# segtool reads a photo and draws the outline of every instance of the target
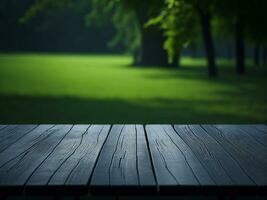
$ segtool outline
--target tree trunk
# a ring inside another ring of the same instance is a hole
[[[180,57],[180,52],[177,52],[174,57],[173,60],[173,61],[170,65],[175,68],[176,66],[176,68],[180,67],[180,59],[181,55]]]
[[[151,17],[146,15],[148,14],[143,11],[147,10],[142,7],[135,9],[136,16],[139,24],[141,36],[141,45],[140,56],[138,65],[151,66],[172,66],[168,63],[168,59],[167,52],[163,49],[164,41],[163,31],[156,27],[144,27],[144,25],[149,19]]]
[[[140,49],[136,49],[133,53],[133,65],[138,65],[140,61],[140,55],[141,57],[140,53],[141,55]]]
[[[260,46],[258,45],[257,44],[254,48],[254,62],[255,66],[260,66]]]
[[[235,36],[236,54],[236,72],[241,75],[245,73],[245,52],[244,37],[242,24],[238,21],[237,21],[235,25]]]
[[[141,48],[140,65],[157,66],[171,66],[168,62],[167,50],[166,52],[163,47],[164,43],[164,39],[162,31],[158,30],[156,29],[158,28],[154,28],[148,27],[150,28],[144,28],[142,29],[141,40]]]
[[[217,70],[215,60],[215,52],[213,40],[211,30],[211,22],[210,24],[211,17],[209,13],[207,12],[205,12],[200,9],[199,10],[200,18],[201,22],[203,39],[205,47],[207,61],[208,63],[208,73],[210,77],[214,77],[217,76]]]

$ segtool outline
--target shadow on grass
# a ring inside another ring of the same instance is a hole
[[[185,100],[154,99],[151,101],[146,100],[135,102],[131,102],[115,99],[87,99],[67,97],[45,97],[23,96],[0,96],[0,124],[9,123],[175,123],[179,124],[184,123],[261,123],[267,118],[260,119],[253,115],[236,112],[229,112],[226,102],[216,101],[197,101]],[[219,109],[220,111],[211,108],[219,105],[223,105],[226,109]]]
[[[234,67],[226,65],[220,65],[219,68],[219,73],[218,77],[213,78],[209,78],[207,73],[207,69],[203,66],[184,66],[180,68],[176,69],[162,69],[162,74],[146,74],[144,78],[159,80],[181,79],[206,81],[210,83],[217,83],[227,85],[235,86],[239,86],[244,83],[249,84],[255,88],[265,87],[267,83],[267,68],[256,68],[251,66],[246,69],[246,74],[241,76],[236,74]]]

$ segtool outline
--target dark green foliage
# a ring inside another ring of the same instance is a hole
[[[149,24],[159,24],[162,29],[164,30],[166,38],[165,47],[169,54],[169,60],[172,61],[172,58],[176,56],[177,52],[179,53],[183,47],[189,43],[193,42],[197,38],[196,36],[201,30],[207,58],[208,68],[208,73],[211,77],[217,75],[217,71],[215,61],[215,53],[212,34],[211,29],[211,20],[213,8],[214,1],[204,0],[206,1],[197,1],[191,0],[187,1],[183,0],[166,0],[165,9],[162,10],[160,15],[156,18],[151,20]]]
[[[216,52],[214,38],[222,41],[234,39],[236,58],[236,71],[240,74],[245,73],[245,65],[246,47],[251,46],[255,49],[254,57],[255,65],[261,65],[266,61],[267,18],[265,14],[266,0],[258,0],[254,1],[246,0],[151,0],[144,1],[140,0],[56,0],[28,0],[24,1],[12,0],[2,0],[0,4],[0,21],[5,28],[0,33],[1,51],[13,50],[46,51],[59,51],[128,52],[134,55],[134,64],[149,66],[177,66],[180,54],[185,47],[192,46],[199,43],[199,38],[202,38],[205,49],[209,76],[217,76],[216,59]],[[84,22],[88,25],[86,29]]]
[[[0,3],[0,9],[1,23],[2,27],[0,33],[0,51],[32,51],[59,52],[90,52],[99,53],[103,52],[110,53],[118,53],[122,51],[122,48],[118,46],[112,49],[106,45],[115,36],[115,29],[113,25],[107,21],[103,26],[98,26],[94,24],[89,27],[86,26],[84,18],[90,8],[89,5],[85,6],[81,5],[71,5],[61,6],[58,4],[45,9],[46,8],[33,3],[40,1],[30,0],[25,1],[11,0],[2,0]],[[43,9],[41,13],[41,8]]]

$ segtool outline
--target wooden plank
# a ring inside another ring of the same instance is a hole
[[[238,128],[240,128],[242,131],[243,132],[251,137],[259,143],[259,144],[264,146],[267,147],[267,136],[266,132],[265,132],[260,129],[255,128],[258,126],[246,125],[239,125]],[[267,149],[265,150],[266,152],[267,150]]]
[[[0,138],[1,136],[0,143],[0,153],[4,151],[6,149],[12,144],[16,142],[21,138],[26,135],[37,127],[39,125],[19,125],[14,129],[11,130],[13,131],[4,132],[4,129],[2,132]]]
[[[202,163],[209,172],[213,179],[217,185],[252,185],[254,184],[248,176],[242,170],[240,166],[222,146],[213,138],[209,135],[207,133],[201,126],[197,125],[176,125],[175,129],[178,135],[190,146],[192,150]]]
[[[8,125],[8,126],[0,130],[0,143],[1,145],[2,141],[4,141],[6,138],[14,133],[16,128],[19,126],[17,125]]]
[[[91,180],[90,186],[95,187],[100,186],[104,187],[115,186],[133,186],[146,185],[155,186],[155,181],[152,167],[150,162],[149,155],[145,138],[143,127],[139,125],[114,125],[104,146],[99,158]]]
[[[92,125],[83,135],[79,145],[76,149],[63,163],[57,170],[53,175],[48,184],[49,186],[56,185],[63,185],[61,184],[72,186],[72,185],[79,186],[86,186],[88,183],[100,152],[107,137],[110,129],[110,125]],[[56,153],[51,159],[57,159],[58,154]],[[62,148],[66,148],[63,145]],[[31,182],[28,183],[31,184]]]
[[[190,148],[176,133],[171,125],[147,125],[146,129],[152,155],[153,162],[155,169],[155,171],[159,185],[168,185],[171,183],[177,184],[194,185],[214,185],[214,182],[206,170]]]
[[[0,168],[9,163],[13,161],[21,159],[34,145],[38,145],[38,143],[46,138],[56,130],[52,129],[55,126],[51,125],[41,125],[36,128],[36,129],[32,131],[24,137],[12,144],[4,151],[0,153]]]
[[[253,127],[259,131],[261,131],[263,133],[267,134],[267,126],[262,124],[258,124],[260,125],[254,125]]]
[[[153,188],[163,194],[174,194],[198,192],[220,191],[233,192],[236,188],[240,193],[248,191],[260,191],[266,188],[267,184],[267,127],[263,125],[177,125],[173,127],[169,125],[147,125],[144,130],[143,125],[113,125],[85,125],[0,125],[0,192],[14,188],[28,192],[35,190],[62,192],[61,188],[65,191],[96,191],[104,193],[109,190],[118,194],[135,194],[139,191],[147,191]],[[221,187],[212,187],[217,185]]]
[[[4,165],[1,166],[0,171],[0,185],[5,185],[20,186],[24,185],[34,172],[45,160],[54,150],[56,147],[70,131],[73,125],[58,125],[50,129],[51,133],[37,143],[26,150],[25,154],[21,157],[19,159],[15,159],[11,160]],[[3,159],[11,159],[6,157]]]
[[[9,125],[0,125],[0,131],[8,126]]]
[[[95,125],[89,128],[88,124],[87,126],[75,126],[71,132],[67,135],[61,143],[50,156],[43,164],[35,173],[26,185],[35,185],[48,184],[52,185],[77,184],[87,184],[94,162],[103,143],[108,133],[109,126],[99,125]],[[45,171],[48,167],[52,171],[50,172]],[[44,179],[41,177],[46,177]],[[90,128],[87,130],[85,129]]]
[[[136,140],[137,146],[136,145],[137,151],[137,164],[139,179],[139,183],[141,186],[145,186],[147,185],[152,186],[156,185],[156,181],[153,173],[152,162],[149,153],[148,145],[146,140],[145,133],[143,125],[136,125],[136,135],[137,142]]]
[[[155,172],[157,180],[159,186],[170,185],[199,185],[200,183],[190,165],[189,165],[187,160],[176,141],[174,143],[175,137],[170,130],[165,131],[164,126],[158,125],[147,125],[146,128],[147,136],[151,153],[154,169],[155,167]]]
[[[68,134],[55,149],[51,155],[44,161],[32,175],[29,180],[28,179],[27,185],[47,185],[49,182],[57,172],[70,158],[77,150],[82,143],[84,137],[87,133],[88,130],[90,126],[88,125],[75,125]],[[64,185],[65,181],[64,181],[60,184]]]
[[[0,131],[0,143],[5,140],[5,138],[14,133],[16,128],[19,126],[17,125],[8,125],[8,126],[4,128],[1,130]]]
[[[262,139],[261,142],[255,139],[255,137],[248,133],[249,131],[250,130],[245,131],[240,128],[240,125],[218,125],[214,126],[221,130],[224,130],[224,133],[228,133],[227,134],[231,140],[237,142],[238,145],[247,149],[248,153],[256,154],[253,156],[267,164],[267,149],[266,144],[263,145],[264,142],[267,142]]]
[[[229,154],[235,159],[246,173],[255,184],[260,185],[267,185],[267,163],[266,150],[263,149],[261,145],[259,145],[256,141],[249,137],[242,131],[241,132],[239,126],[229,125],[218,125],[214,126],[210,125],[209,126],[205,125],[207,126],[203,126],[210,136],[211,136],[226,149]]]

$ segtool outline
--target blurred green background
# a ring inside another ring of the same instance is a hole
[[[11,0],[2,0],[0,4],[0,22],[2,26],[0,36],[0,123],[179,123],[267,123],[266,89],[267,81],[265,18],[260,9],[265,2],[259,0],[257,5],[253,5],[249,8],[251,13],[260,13],[253,18],[245,13],[248,9],[246,1],[242,1],[243,7],[233,7],[229,19],[224,18],[225,14],[229,14],[229,4],[225,1],[205,1],[204,17],[190,4],[183,0],[161,2],[149,1],[149,8],[145,2],[137,5],[132,1],[115,1],[108,7],[104,1],[81,1],[62,0],[57,3],[47,0],[38,1],[32,0],[23,1]],[[141,7],[146,16],[142,24],[138,26],[138,13]],[[231,26],[239,27],[239,20],[243,26],[243,30],[237,29],[232,32]],[[202,19],[211,24],[210,29],[205,29]],[[212,32],[211,38],[203,33],[202,29]],[[236,12],[243,18],[232,16]],[[207,13],[212,15],[207,19]]]
[[[266,114],[267,110],[266,103],[267,98],[266,89],[266,69],[260,70],[251,66],[248,70],[249,75],[238,77],[233,73],[231,61],[220,60],[220,70],[223,75],[217,79],[211,79],[207,77],[203,59],[194,59],[183,57],[182,62],[183,69],[145,68],[130,66],[131,60],[130,56],[102,55],[63,55],[13,54],[1,54],[0,93],[0,120],[4,123],[10,122],[15,123],[45,123],[49,122],[66,123],[183,123],[264,123],[267,119]]]

